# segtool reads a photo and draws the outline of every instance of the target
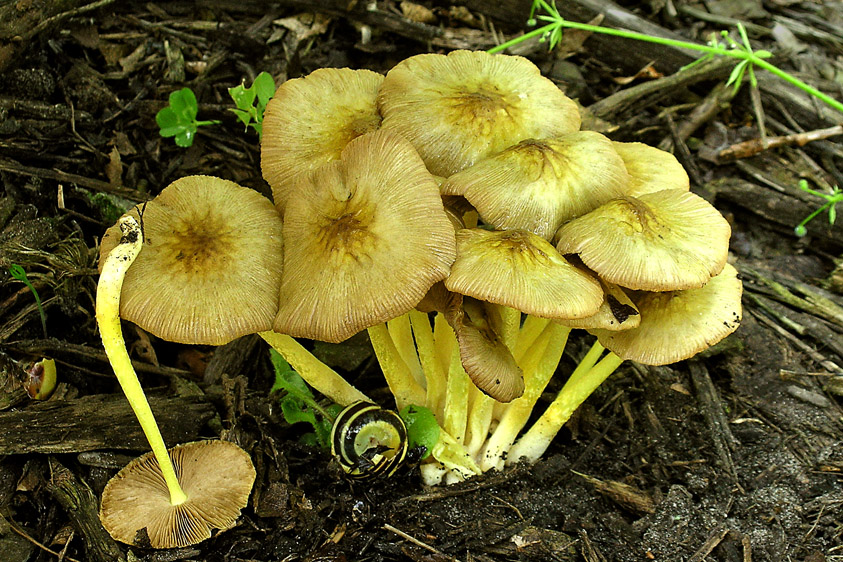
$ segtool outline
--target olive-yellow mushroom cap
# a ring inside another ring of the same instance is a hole
[[[147,204],[143,213],[144,242],[142,250],[126,274],[120,300],[120,316],[166,341],[194,344],[221,345],[244,335],[270,329],[276,315],[283,260],[282,225],[280,216],[271,202],[255,191],[226,180],[209,176],[188,176],[175,181]],[[100,248],[100,264],[120,239],[120,231],[116,224],[105,233]]]
[[[689,179],[686,171],[676,158],[670,153],[640,142],[613,142],[614,148],[623,160],[630,177],[625,195],[636,197],[645,194],[670,189],[690,190]]]
[[[664,291],[701,287],[713,276],[720,272],[726,262],[730,232],[729,224],[718,211],[701,197],[685,190],[665,190],[636,197],[624,197],[610,201],[593,211],[562,226],[557,233],[559,251],[564,254],[578,254],[585,265],[607,281],[635,290]]]
[[[611,141],[597,132],[580,131],[551,139],[539,140],[526,140],[482,160],[470,167],[449,177],[441,187],[443,195],[463,195],[476,209],[484,221],[498,229],[526,229],[547,239],[552,238],[556,231],[565,221],[584,214],[615,198],[623,196],[626,192],[629,177],[622,159],[615,150]]]
[[[491,231],[480,229],[462,229],[457,232],[457,257],[445,282],[449,290],[481,300],[510,307],[525,313],[551,319],[582,318],[595,314],[603,300],[603,291],[597,279],[569,263],[547,240],[525,230]]]
[[[390,131],[380,130],[357,138],[343,150],[340,160],[324,165],[296,179],[296,196],[288,202],[284,224],[284,271],[280,292],[280,307],[273,329],[290,335],[338,343],[363,329],[398,316],[414,308],[433,284],[445,278],[455,257],[455,231],[444,210],[437,184],[410,143]]]
[[[584,318],[559,320],[559,323],[571,328],[580,329],[602,329],[612,331],[625,330],[638,327],[640,323],[640,314],[634,303],[620,286],[600,280],[604,291],[604,300],[595,314]]]
[[[590,330],[602,345],[622,358],[650,365],[663,365],[689,358],[713,345],[737,329],[741,320],[741,303],[742,285],[733,266],[726,264],[720,274],[714,277],[704,287],[680,291],[634,293],[631,297],[641,314],[640,325],[636,328],[623,331]]]
[[[383,116],[383,127],[394,130],[414,144],[433,175],[449,176],[500,150],[529,138],[549,138],[576,131],[580,125],[580,116],[575,103],[563,94],[553,82],[541,76],[539,69],[529,60],[517,56],[493,55],[480,51],[457,50],[447,54],[422,54],[405,59],[387,73],[378,96],[378,106]]]
[[[235,444],[224,441],[200,441],[176,446],[168,450],[180,483],[188,498],[183,504],[171,505],[169,492],[156,459],[151,452],[134,460],[122,469],[108,483],[103,492],[100,511],[100,521],[114,539],[124,543],[161,549],[190,546],[210,537],[212,529],[228,529],[234,525],[242,508],[246,506],[256,474],[249,455]]]
[[[337,160],[345,146],[354,138],[379,128],[381,121],[376,105],[377,93],[383,80],[383,75],[369,70],[354,70],[347,68],[326,68],[316,70],[305,77],[288,80],[279,86],[266,108],[262,128],[261,153],[261,167],[264,179],[271,185],[274,200],[283,214],[295,176],[330,161]]]

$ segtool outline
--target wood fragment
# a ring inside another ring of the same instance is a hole
[[[719,527],[714,529],[704,543],[688,560],[688,562],[702,562],[726,536],[729,532],[729,529],[723,527]]]
[[[701,81],[716,79],[724,79],[729,73],[733,64],[730,60],[712,59],[660,79],[640,84],[620,91],[597,102],[588,107],[591,112],[602,119],[611,120],[633,109],[637,112],[647,108],[669,97],[679,90]]]
[[[708,426],[711,439],[721,465],[729,473],[736,485],[740,488],[737,475],[737,471],[732,456],[738,447],[738,443],[731,431],[722,404],[722,400],[713,383],[705,366],[700,361],[689,361],[689,366],[692,382],[695,388],[697,401]]]
[[[738,143],[721,150],[718,155],[719,161],[728,161],[751,157],[765,150],[785,146],[803,146],[808,143],[818,140],[823,140],[843,134],[843,126],[839,125],[833,127],[789,135],[768,137],[766,139],[758,138]]]
[[[677,131],[675,136],[684,141],[702,126],[712,120],[732,99],[736,93],[733,87],[726,86],[725,82],[720,82],[711,91],[691,112],[687,117],[677,124]],[[658,147],[663,150],[670,151],[674,144],[673,135],[663,138]]]
[[[73,400],[56,400],[34,403],[23,409],[0,413],[0,449],[5,454],[47,453],[75,453],[100,449],[114,449],[144,451],[148,449],[148,444],[128,403],[121,394],[93,395]],[[172,445],[199,439],[206,423],[214,414],[213,406],[201,397],[182,398],[150,398],[149,401],[166,442]]]
[[[82,536],[86,554],[86,559],[95,562],[116,562],[125,560],[121,550],[117,544],[100,524],[98,502],[91,489],[85,482],[79,479],[67,468],[57,461],[56,457],[50,457],[49,462],[51,476],[46,488],[53,497],[66,511],[75,528]]]

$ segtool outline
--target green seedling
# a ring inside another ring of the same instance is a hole
[[[543,21],[543,26],[488,50],[491,54],[501,52],[512,46],[534,37],[539,37],[541,41],[546,41],[551,49],[557,45],[562,35],[562,29],[569,28],[698,51],[706,54],[698,62],[714,56],[725,56],[740,60],[729,79],[729,83],[739,87],[744,75],[748,74],[754,86],[755,82],[753,67],[764,69],[822,101],[843,114],[843,104],[770,63],[766,59],[773,55],[767,50],[752,51],[745,29],[740,23],[737,27],[741,37],[742,45],[728,38],[728,33],[722,34],[728,40],[724,43],[713,40],[704,45],[696,43],[653,36],[640,33],[603,27],[565,20],[559,13],[554,2],[549,3],[545,0],[533,0],[528,25],[534,26]]]
[[[805,236],[807,232],[806,224],[827,209],[829,225],[834,225],[836,218],[836,204],[843,201],[843,192],[839,187],[835,186],[831,193],[824,193],[809,188],[806,180],[802,179],[798,184],[800,189],[806,192],[826,200],[826,203],[814,211],[804,219],[793,229],[796,236],[801,237]]]
[[[433,413],[429,408],[413,404],[406,407],[399,412],[399,415],[405,423],[407,429],[408,445],[411,449],[419,448],[423,448],[424,451],[419,458],[423,459],[428,457],[439,439],[441,431],[440,427]]]
[[[34,297],[41,321],[43,334],[45,339],[47,338],[46,317],[39,294],[32,284],[29,280],[25,271],[19,264],[12,264],[9,268],[10,275],[15,279],[23,283],[30,290]]]
[[[303,436],[301,441],[311,445],[317,445],[324,449],[330,448],[330,438],[332,426],[336,417],[343,408],[337,404],[324,408],[319,404],[303,379],[278,352],[273,349],[269,353],[275,373],[275,381],[269,393],[281,390],[285,392],[280,401],[283,416],[286,422],[290,424],[301,422],[309,423],[313,427],[314,431]]]
[[[177,145],[184,148],[192,146],[194,137],[199,127],[221,123],[217,120],[197,120],[198,110],[198,104],[194,92],[189,88],[185,87],[170,94],[169,99],[169,104],[156,114],[156,122],[160,128],[159,135],[165,138],[173,137]]]
[[[267,104],[275,92],[275,84],[271,75],[266,72],[260,72],[249,88],[245,88],[243,84],[227,89],[237,108],[228,109],[234,113],[247,130],[251,126],[261,138],[262,134],[262,124],[264,112]]]

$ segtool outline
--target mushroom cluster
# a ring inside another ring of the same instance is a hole
[[[688,176],[673,155],[640,143],[617,143],[598,133],[582,130],[577,106],[525,58],[458,50],[447,54],[418,54],[399,63],[382,77],[367,71],[323,69],[283,84],[266,109],[261,167],[283,215],[285,250],[280,309],[275,332],[337,342],[366,327],[398,409],[413,404],[430,407],[442,427],[440,440],[422,469],[426,483],[460,479],[522,459],[536,460],[576,407],[625,359],[658,366],[689,358],[734,331],[740,322],[741,283],[727,261],[730,225],[710,203],[690,192]],[[557,367],[569,332],[576,327],[590,331],[598,339],[556,399],[531,429],[520,435],[540,395]],[[326,389],[330,372],[306,379]]]
[[[318,391],[343,406],[369,399],[308,351],[295,337],[338,342],[366,329],[398,409],[413,405],[429,407],[441,427],[440,438],[421,470],[428,484],[460,480],[521,459],[537,460],[574,410],[626,359],[657,365],[687,359],[733,332],[739,324],[741,284],[733,267],[726,263],[730,226],[708,202],[690,192],[687,174],[671,154],[637,143],[617,143],[595,132],[581,130],[578,108],[526,58],[456,50],[447,55],[427,54],[405,59],[383,76],[367,70],[323,69],[282,84],[268,104],[263,122],[261,169],[272,190],[274,205],[257,193],[217,178],[194,176],[176,181],[151,202],[142,217],[146,235],[134,265],[126,267],[127,220],[140,214],[132,211],[103,238],[101,262],[118,264],[122,286],[111,299],[104,342],[110,350],[123,345],[115,312],[165,340],[217,346],[247,333],[259,333]],[[598,339],[534,426],[524,431],[532,410],[558,366],[571,329],[586,329]],[[138,415],[153,447],[160,482],[175,507],[189,501],[149,412]],[[135,380],[125,387],[134,407],[140,387]],[[115,372],[132,369],[127,357],[115,360]],[[106,268],[101,279],[116,283]]]

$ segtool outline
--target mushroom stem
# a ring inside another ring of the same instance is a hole
[[[572,374],[555,399],[542,415],[511,449],[506,464],[516,463],[519,459],[525,459],[529,462],[535,462],[546,450],[552,440],[572,414],[624,360],[611,351],[601,360],[595,364],[596,360],[605,348],[596,341],[593,347]]]
[[[119,224],[122,235],[120,241],[108,255],[103,266],[98,284],[96,298],[96,318],[106,354],[120,385],[136,416],[156,458],[169,491],[171,505],[179,505],[185,502],[188,498],[180,485],[166,447],[148,402],[133,367],[125,345],[119,315],[119,306],[124,277],[128,269],[140,252],[143,244],[143,235],[137,220],[129,214],[120,219]]]
[[[436,339],[427,314],[415,310],[410,312],[410,318],[419,358],[425,376],[426,388],[425,406],[433,412],[437,419],[441,419],[445,389],[446,374],[442,363],[438,360]],[[437,314],[437,323],[444,323],[444,319],[440,319],[441,315]]]
[[[309,385],[338,404],[345,406],[358,401],[373,402],[372,400],[349,383],[335,371],[323,363],[299,343],[291,336],[272,331],[263,331],[258,334],[272,347],[281,354],[284,358]]]
[[[387,329],[398,353],[408,367],[413,376],[420,386],[424,386],[425,378],[413,334],[409,311],[408,312],[386,322]]]
[[[390,390],[394,396],[399,411],[410,404],[421,405],[425,403],[425,390],[418,382],[396,346],[396,345],[385,322],[368,328],[368,333],[380,366]]]
[[[524,372],[525,390],[523,395],[509,404],[504,410],[498,426],[489,438],[479,460],[480,467],[485,471],[495,468],[499,470],[503,468],[506,456],[518,434],[527,422],[536,402],[558,366],[570,332],[569,328],[550,322],[544,328],[526,353],[520,364]]]

